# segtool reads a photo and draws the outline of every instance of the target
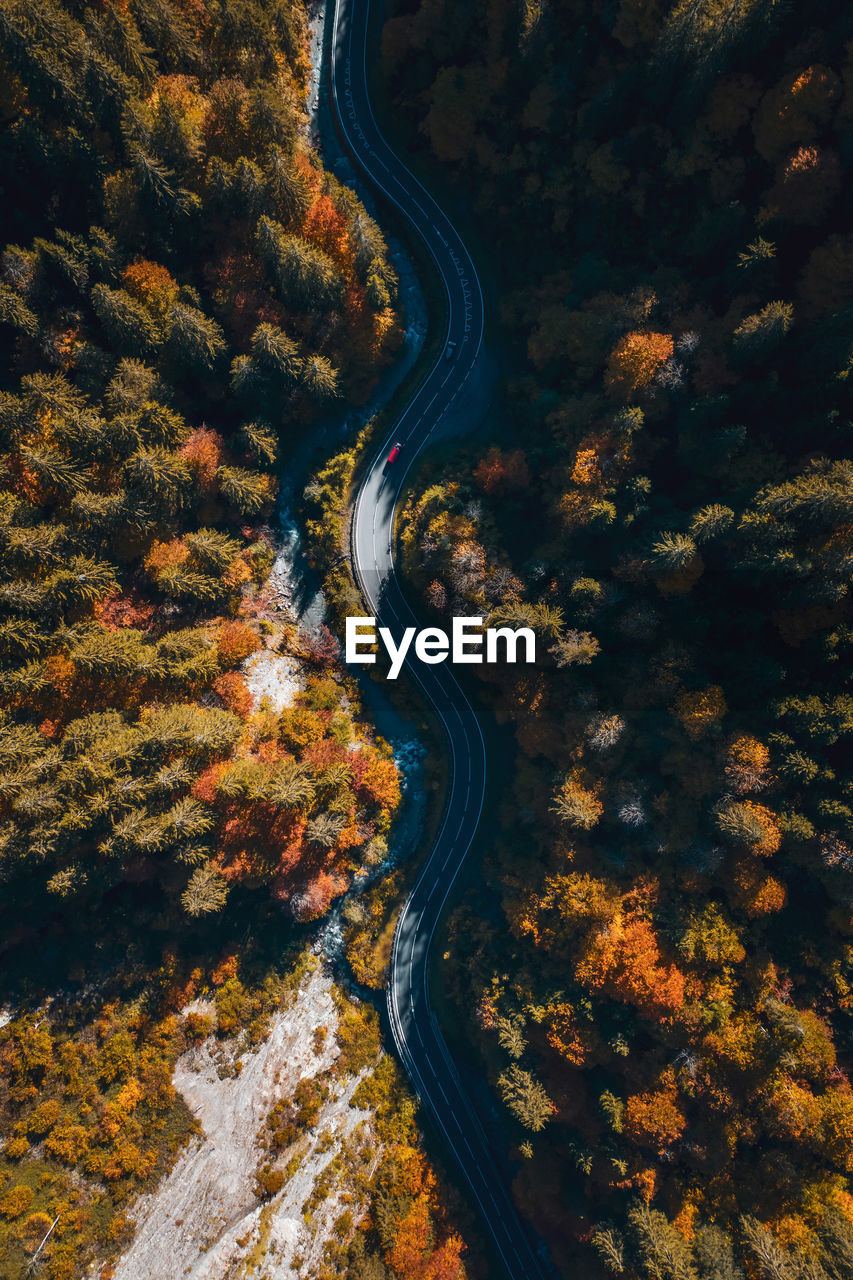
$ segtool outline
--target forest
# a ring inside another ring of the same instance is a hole
[[[382,71],[402,140],[422,173],[437,173],[476,235],[500,313],[489,335],[502,369],[490,416],[475,440],[424,461],[410,490],[401,530],[409,584],[425,616],[472,615],[536,629],[537,668],[480,668],[478,698],[514,735],[515,751],[496,800],[501,820],[451,917],[442,972],[460,1024],[503,1103],[518,1159],[514,1195],[563,1274],[666,1280],[842,1280],[853,1273],[853,786],[850,779],[853,528],[853,240],[850,229],[853,146],[853,23],[848,5],[719,0],[622,0],[614,4],[545,0],[392,0],[383,32]]]
[[[379,230],[350,192],[325,173],[302,138],[301,107],[306,71],[302,12],[285,6],[139,7],[137,14],[80,6],[80,13],[49,5],[3,5],[5,237],[37,233],[25,246],[8,242],[2,257],[2,320],[10,354],[0,409],[3,442],[2,737],[6,904],[17,913],[40,890],[59,901],[100,896],[124,882],[154,880],[193,916],[219,909],[229,881],[262,880],[288,900],[296,878],[307,894],[331,857],[382,833],[395,802],[393,766],[360,752],[357,780],[346,768],[353,728],[342,689],[318,676],[303,708],[257,719],[238,665],[262,644],[263,591],[274,548],[270,531],[277,463],[333,397],[362,394],[395,341],[394,277]]]
[[[653,1280],[846,1280],[853,1272],[853,791],[850,778],[853,531],[853,234],[853,16],[838,0],[388,0],[379,71],[396,133],[418,171],[441,182],[476,237],[492,314],[488,338],[500,377],[488,422],[469,443],[437,449],[415,471],[399,529],[408,584],[427,622],[473,614],[537,631],[537,666],[480,669],[478,703],[514,743],[490,838],[447,926],[441,971],[457,1024],[498,1097],[513,1145],[515,1199],[563,1275]],[[135,1194],[154,1186],[198,1128],[171,1081],[177,1058],[203,1041],[251,1052],[297,987],[308,928],[382,863],[401,792],[392,750],[375,733],[330,632],[307,637],[276,608],[271,585],[278,472],[337,404],[363,403],[402,342],[397,278],[380,228],[309,143],[306,11],[291,0],[0,0],[0,962],[0,1276],[18,1277],[41,1244],[47,1280],[74,1280],[97,1262],[105,1279],[132,1234]],[[365,1002],[341,1012],[340,1072],[363,1075],[353,1102],[371,1110],[380,1151],[362,1218],[346,1217],[324,1275],[368,1280],[462,1280],[458,1203],[427,1159],[415,1107]],[[307,485],[307,534],[339,624],[355,600],[340,548],[358,447],[350,442]],[[398,868],[344,907],[351,973],[366,990],[381,991],[404,874]],[[296,1137],[315,1122],[324,1086],[305,1082],[266,1118],[257,1200],[278,1194]],[[301,689],[282,710],[251,692],[248,664],[270,652],[298,661]]]
[[[384,858],[401,785],[390,747],[375,734],[329,632],[307,635],[277,607],[268,577],[276,549],[275,508],[278,470],[335,404],[362,402],[398,346],[397,281],[382,234],[355,194],[325,169],[307,134],[308,46],[305,10],[294,0],[0,0],[0,883],[0,1142],[0,1276],[20,1277],[38,1250],[39,1273],[52,1280],[112,1273],[111,1262],[132,1237],[134,1195],[153,1186],[199,1127],[171,1082],[176,1058],[208,1038],[252,1052],[297,981],[306,927]],[[449,1227],[402,1079],[383,1065],[365,1103],[382,1111],[383,1152],[367,1201],[391,1205],[383,1217],[341,1227],[339,1275],[352,1241],[352,1276],[461,1276],[461,1240]],[[250,689],[246,663],[272,650],[299,663],[300,689],[282,710]],[[380,1051],[375,1014],[343,1019],[361,1050],[343,1044],[339,1070],[362,1071]],[[283,1175],[266,1169],[256,1194],[272,1197]],[[314,1122],[297,1108],[285,1139]],[[196,996],[211,1004],[209,1018],[186,1010]]]

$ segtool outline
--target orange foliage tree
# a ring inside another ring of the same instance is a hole
[[[389,1252],[387,1260],[398,1276],[411,1280],[462,1280],[464,1269],[461,1258],[462,1242],[458,1237],[450,1236],[437,1250],[433,1244],[434,1238],[428,1198],[422,1193],[416,1197],[409,1212],[398,1227],[394,1246]]]
[[[643,917],[617,914],[608,926],[590,939],[582,951],[575,972],[576,979],[591,990],[601,990],[613,998],[635,1006],[650,1020],[660,1021],[670,1017],[683,1006],[686,980],[676,966],[663,960],[654,931],[650,923]]]
[[[178,566],[185,563],[189,557],[189,550],[181,538],[176,537],[168,541],[155,541],[151,546],[144,560],[145,570],[155,579],[164,571]]]
[[[232,667],[238,665],[261,647],[261,642],[256,632],[246,624],[236,621],[225,622],[220,628],[217,639],[218,656],[220,664],[224,667]]]
[[[342,267],[352,268],[352,251],[346,218],[336,207],[328,195],[321,194],[317,196],[306,217],[303,226],[303,235],[332,256]]]
[[[143,259],[138,259],[126,267],[122,275],[123,284],[128,293],[147,306],[158,319],[164,319],[169,308],[178,301],[179,286],[167,269],[158,263]]]
[[[241,673],[232,671],[221,674],[214,682],[213,687],[214,691],[221,699],[227,709],[244,718],[248,716],[252,710],[254,703],[254,698],[246,683],[245,679]]]
[[[353,761],[352,765],[358,791],[367,799],[382,808],[394,809],[400,800],[400,783],[398,771],[393,761],[382,757],[363,748],[358,755],[367,757],[362,761]]]
[[[662,1077],[658,1088],[641,1094],[632,1095],[627,1099],[623,1120],[623,1130],[628,1138],[639,1145],[649,1147],[661,1154],[681,1136],[686,1126],[686,1118],[678,1105],[674,1074],[670,1068]]]
[[[624,335],[613,350],[608,361],[605,384],[609,394],[618,399],[629,400],[650,383],[658,369],[673,356],[674,345],[672,336],[654,331],[635,330]]]
[[[746,859],[732,871],[729,895],[732,906],[741,910],[751,919],[775,913],[783,909],[787,901],[787,892],[784,885],[775,877],[764,872],[762,867],[751,859]]]
[[[221,435],[216,431],[204,425],[194,429],[180,448],[179,452],[196,478],[202,492],[208,493],[214,489],[217,469],[223,463],[224,445]]]

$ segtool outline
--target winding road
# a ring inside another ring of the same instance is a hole
[[[335,0],[330,74],[332,103],[346,144],[372,185],[412,224],[430,252],[447,293],[448,332],[441,351],[364,476],[355,503],[352,532],[352,568],[371,611],[399,639],[405,627],[415,622],[395,575],[393,545],[395,511],[406,474],[466,384],[480,355],[484,325],[483,297],[475,265],[452,223],[383,139],[372,110],[367,87],[368,0]],[[406,667],[444,726],[449,757],[448,793],[442,825],[419,878],[402,909],[394,939],[387,999],[395,1044],[417,1092],[458,1163],[511,1280],[542,1280],[543,1273],[456,1069],[429,1002],[428,969],[430,946],[443,908],[477,830],[485,795],[486,751],[478,718],[448,665],[424,665],[411,650]],[[393,442],[402,442],[401,455],[391,468],[385,462]],[[452,359],[444,356],[447,341],[455,344]]]

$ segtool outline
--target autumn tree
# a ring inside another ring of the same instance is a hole
[[[541,1132],[552,1117],[555,1108],[541,1084],[531,1073],[514,1064],[498,1078],[498,1086],[504,1101],[511,1112],[522,1125],[533,1132]]]
[[[609,394],[615,398],[629,400],[650,384],[659,368],[673,356],[674,346],[672,336],[658,332],[637,330],[624,335],[619,341],[610,356],[605,382]]]

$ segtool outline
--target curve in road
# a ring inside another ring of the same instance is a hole
[[[369,0],[336,0],[330,68],[332,100],[345,142],[370,182],[410,221],[431,254],[447,294],[448,329],[440,353],[367,470],[355,500],[352,531],[353,571],[372,613],[399,638],[405,627],[415,622],[395,575],[393,548],[395,510],[407,472],[468,381],[481,351],[484,325],[483,295],[474,263],[453,224],[387,144],[373,115],[366,81]],[[394,1042],[417,1092],[459,1164],[511,1280],[541,1280],[542,1270],[457,1072],[429,1002],[428,969],[430,946],[443,908],[475,834],[483,806],[486,778],[486,751],[478,719],[448,665],[425,665],[411,651],[406,667],[443,724],[449,752],[448,794],[441,828],[417,882],[403,906],[394,937],[387,1000]],[[385,460],[393,441],[403,445],[398,461],[390,469]],[[453,359],[443,355],[448,341],[455,344]]]

